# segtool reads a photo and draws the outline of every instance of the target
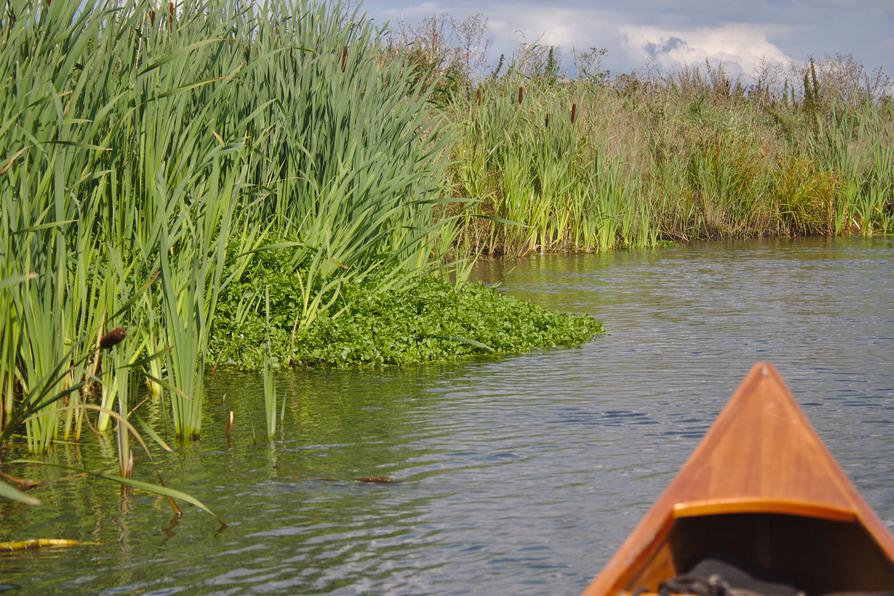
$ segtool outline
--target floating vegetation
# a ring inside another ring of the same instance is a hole
[[[261,260],[248,276],[231,286],[221,299],[219,325],[220,335],[211,342],[213,358],[219,363],[257,370],[264,368],[268,342],[274,358],[283,365],[310,366],[404,365],[472,357],[505,355],[540,348],[576,345],[587,341],[602,331],[602,326],[590,317],[559,313],[503,294],[479,284],[467,283],[453,284],[434,278],[423,278],[397,288],[382,288],[382,281],[374,276],[361,283],[346,284],[329,310],[335,314],[320,319],[293,337],[290,304],[297,299],[298,279],[279,270],[282,259],[271,253]],[[260,278],[268,281],[271,305],[269,322],[259,314],[240,315],[238,300],[254,291]]]

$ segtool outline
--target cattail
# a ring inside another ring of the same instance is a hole
[[[524,90],[522,86],[519,86],[518,91],[518,103],[519,105],[523,102]]]
[[[150,25],[154,27],[155,26],[155,22],[156,14],[154,10],[149,10],[148,13],[148,17],[150,21]]]
[[[172,0],[169,4],[169,27],[172,32],[173,30],[175,14],[175,5]]]
[[[576,120],[576,116],[577,110],[576,103],[572,103],[571,110],[570,120],[572,124],[574,124]]]
[[[476,91],[476,105],[479,107],[481,103],[482,93],[480,86]]]
[[[545,117],[545,128],[548,128],[549,126],[549,115],[548,113]]]
[[[341,71],[344,73],[346,69],[347,62],[348,56],[348,49],[346,45],[343,49],[341,57]]]
[[[122,341],[126,336],[126,332],[122,327],[118,327],[111,330],[101,337],[99,344],[101,349],[109,349]]]

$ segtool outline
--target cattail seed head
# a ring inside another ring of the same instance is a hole
[[[480,86],[476,91],[476,105],[480,106],[482,97],[482,92]]]
[[[341,60],[341,71],[345,73],[347,63],[348,55],[348,50],[347,46],[345,46],[342,51]]]
[[[172,0],[169,4],[169,27],[172,32],[173,30],[175,14],[175,4]]]
[[[576,120],[576,118],[577,108],[576,103],[572,103],[570,119],[572,124],[574,124]]]
[[[148,16],[150,23],[150,25],[154,27],[155,23],[156,14],[154,10],[149,10],[148,12]]]
[[[548,113],[545,117],[545,128],[548,128],[549,126],[549,115]]]
[[[519,86],[518,90],[518,94],[517,99],[518,97],[518,104],[520,104],[523,102],[524,90],[522,86]]]
[[[109,349],[124,340],[126,336],[126,332],[123,327],[118,327],[108,332],[100,338],[99,344],[101,349]]]

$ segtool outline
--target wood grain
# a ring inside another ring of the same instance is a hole
[[[846,589],[894,589],[894,539],[840,468],[795,401],[775,367],[766,362],[755,365],[683,468],[585,592],[587,596],[613,595],[643,588],[657,591],[658,583],[684,571],[698,553],[706,554],[708,549],[737,547],[738,555],[758,559],[754,563],[789,573],[821,591],[847,583]],[[784,549],[774,548],[774,541],[801,552],[799,557],[770,556]],[[837,552],[841,561],[832,562]],[[825,569],[809,570],[825,564]]]

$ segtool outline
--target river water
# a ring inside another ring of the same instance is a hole
[[[171,454],[155,453],[156,467],[169,485],[192,493],[228,520],[222,531],[211,517],[187,505],[178,523],[164,499],[139,493],[123,501],[114,485],[74,478],[36,491],[45,504],[37,509],[3,502],[0,540],[46,537],[75,538],[91,542],[76,548],[0,556],[0,581],[28,592],[244,593],[574,594],[582,590],[670,480],[755,361],[774,361],[835,456],[889,528],[894,522],[894,239],[703,244],[652,251],[580,256],[549,256],[481,263],[476,276],[508,293],[565,310],[591,314],[605,323],[608,333],[584,346],[493,360],[385,371],[321,371],[280,375],[278,384],[285,403],[282,437],[270,444],[265,440],[259,377],[221,372],[208,379],[211,393],[202,442]],[[93,469],[110,466],[113,449],[90,440],[81,447],[61,447],[49,459]],[[58,470],[31,468],[13,470],[33,478],[59,476]],[[138,454],[136,476],[154,481],[151,464]],[[236,412],[235,432],[230,443],[222,431],[228,410]],[[394,483],[363,483],[353,478],[388,476]]]

